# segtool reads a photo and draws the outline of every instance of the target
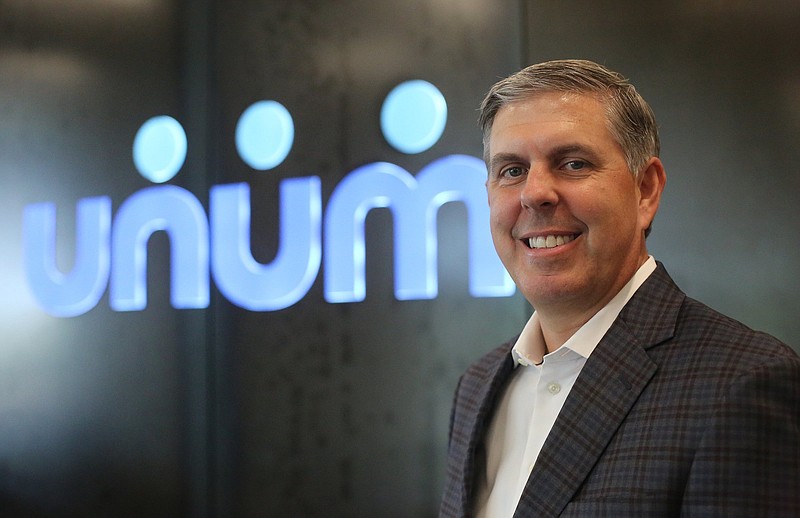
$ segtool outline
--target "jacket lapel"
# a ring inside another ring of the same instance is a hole
[[[458,391],[458,405],[453,416],[450,452],[451,461],[455,460],[456,466],[454,472],[458,474],[457,487],[446,488],[445,500],[449,490],[457,490],[460,512],[456,515],[463,516],[470,515],[475,496],[475,484],[479,471],[483,468],[484,454],[483,439],[491,418],[499,393],[513,370],[513,363],[510,353],[516,338],[493,351],[478,363],[470,368],[470,372],[462,378]]]
[[[521,497],[515,516],[558,516],[580,487],[657,369],[656,364],[649,358],[646,349],[670,338],[673,334],[679,308],[684,297],[659,263],[657,269],[635,294],[589,358],[571,391],[545,443]]]

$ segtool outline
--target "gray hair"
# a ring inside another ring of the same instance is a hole
[[[481,104],[479,122],[483,135],[484,157],[488,164],[489,138],[493,123],[498,111],[506,104],[526,99],[539,93],[554,92],[593,94],[605,104],[610,132],[622,149],[629,169],[635,177],[651,157],[659,156],[660,144],[657,125],[651,108],[625,77],[594,62],[583,60],[557,60],[532,65],[496,83],[490,90]]]

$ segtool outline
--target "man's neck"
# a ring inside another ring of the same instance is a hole
[[[583,318],[579,319],[572,319],[563,322],[560,320],[567,320],[557,318],[548,320],[547,316],[539,312],[540,323],[542,335],[546,346],[545,354],[553,352],[559,348],[583,326],[597,311]]]
[[[605,295],[597,300],[592,304],[580,304],[580,301],[562,301],[558,306],[540,307],[534,306],[538,314],[542,335],[547,349],[545,354],[555,351],[565,343],[585,324],[609,303],[633,277],[650,256],[646,254],[637,266],[626,279],[619,281],[607,291]]]

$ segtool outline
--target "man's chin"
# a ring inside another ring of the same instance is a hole
[[[518,284],[520,290],[529,302],[535,307],[559,306],[578,296],[582,290],[580,283],[573,281],[571,283],[569,278],[565,276],[553,275],[544,275],[528,280],[522,284]]]

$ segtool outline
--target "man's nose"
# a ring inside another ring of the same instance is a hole
[[[545,208],[555,206],[558,202],[558,195],[552,173],[545,168],[532,168],[529,171],[521,192],[521,203],[525,208],[534,209]]]

